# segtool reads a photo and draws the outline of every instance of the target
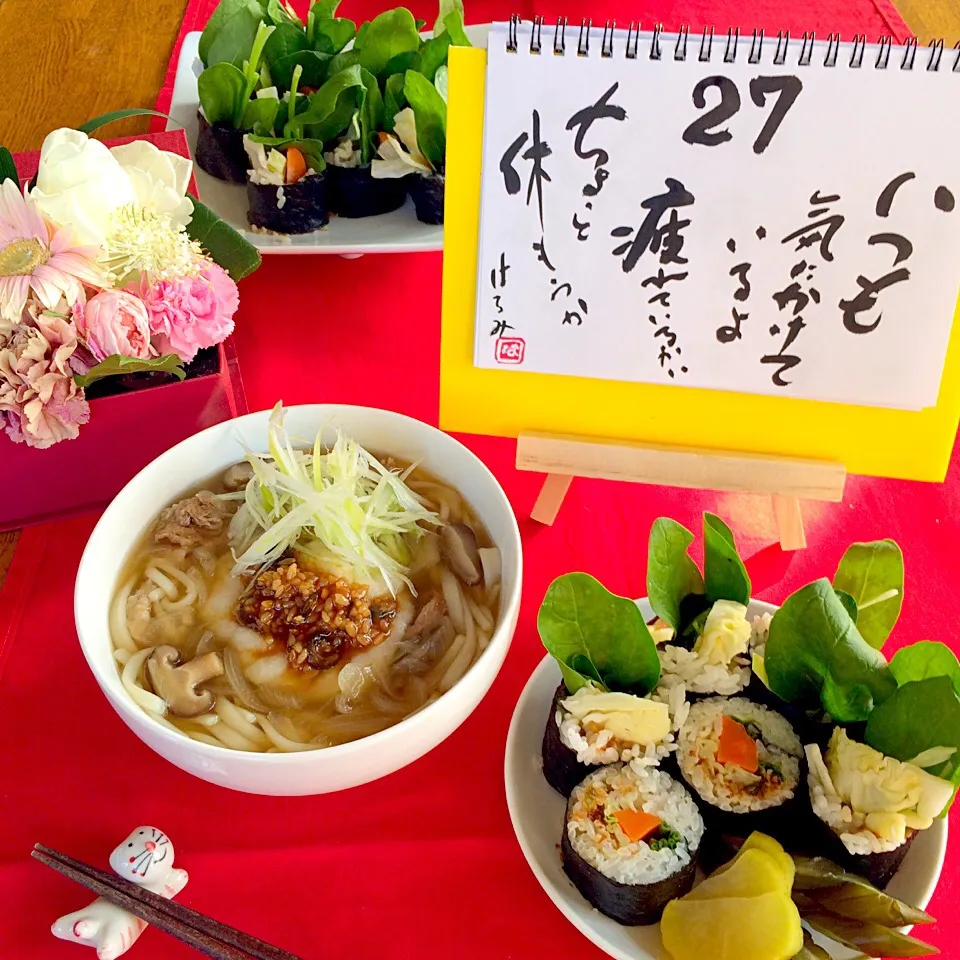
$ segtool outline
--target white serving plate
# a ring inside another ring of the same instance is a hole
[[[325,253],[353,257],[368,253],[402,253],[443,250],[443,226],[423,224],[416,217],[412,200],[408,198],[404,206],[394,212],[366,218],[352,219],[333,217],[326,227],[307,234],[277,237],[256,233],[249,229],[246,217],[248,205],[244,186],[220,181],[194,166],[200,200],[239,231],[264,254],[294,254]],[[184,39],[178,61],[167,129],[185,128],[191,152],[195,150],[198,126],[197,119],[198,100],[197,77],[202,69],[198,54],[199,32],[190,32]],[[486,47],[490,24],[465,26],[472,45]]]
[[[551,657],[547,654],[533,672],[518,701],[510,724],[505,753],[505,785],[510,817],[523,854],[541,886],[563,915],[587,938],[616,960],[670,960],[659,935],[659,925],[640,927],[622,926],[590,906],[561,869],[559,846],[566,802],[545,780],[542,772],[541,741],[552,699],[562,675]],[[886,890],[904,901],[925,909],[937,884],[946,852],[947,822],[943,818],[918,836],[897,873]],[[816,938],[838,960],[848,960],[856,955],[827,939]],[[777,608],[755,600],[748,609],[751,617]],[[649,604],[645,599],[637,601],[646,621],[654,616]]]

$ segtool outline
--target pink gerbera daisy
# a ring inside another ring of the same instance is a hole
[[[46,220],[34,203],[22,195],[11,179],[0,183],[0,336],[17,323],[31,293],[48,309],[53,310],[63,296],[69,305],[84,299],[84,284],[100,288],[105,282],[102,272],[95,262],[99,251],[96,247],[75,245],[72,230],[66,227],[59,227]]]

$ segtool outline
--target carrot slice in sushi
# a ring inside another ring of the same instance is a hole
[[[291,184],[299,182],[306,173],[306,161],[301,151],[294,147],[288,147],[286,157],[286,163],[284,179],[286,183]]]
[[[662,821],[657,816],[645,812],[628,809],[622,809],[614,812],[614,816],[620,828],[631,842],[637,842],[644,839],[660,827]]]
[[[722,719],[722,730],[719,738],[718,749],[716,757],[718,762],[724,764],[734,764],[753,774],[759,769],[758,750],[756,742],[747,732],[744,726],[732,718],[725,715]]]

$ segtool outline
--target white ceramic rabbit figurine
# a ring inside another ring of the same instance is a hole
[[[142,826],[135,829],[110,855],[110,866],[118,875],[168,899],[173,897],[184,888],[189,876],[185,870],[173,868],[174,848],[172,843],[162,831],[150,826]],[[129,949],[147,926],[146,922],[132,915],[103,898],[98,898],[86,908],[59,918],[52,926],[52,932],[59,938],[94,947],[100,960],[114,960]]]

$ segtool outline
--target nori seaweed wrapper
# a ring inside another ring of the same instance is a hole
[[[248,159],[243,144],[244,132],[219,122],[211,127],[202,112],[198,111],[199,128],[194,158],[198,166],[207,173],[216,178],[231,183],[244,184],[247,179]]]
[[[409,193],[414,202],[417,217],[420,221],[428,224],[441,225],[444,221],[445,179],[443,175],[435,174],[430,176],[414,175],[411,180],[409,187]]]
[[[328,164],[326,171],[330,212],[346,218],[359,218],[388,213],[401,207],[406,201],[408,177],[379,179],[372,177],[370,165],[358,167],[344,167]]]
[[[258,184],[248,181],[247,190],[249,204],[248,222],[252,225],[281,234],[299,234],[311,232],[327,224],[329,219],[326,176],[325,171],[306,176],[296,183],[282,185],[284,201],[283,208],[278,207],[278,184]]]
[[[908,851],[919,831],[910,831],[904,842],[894,850],[866,855],[850,853],[841,839],[828,825],[814,814],[814,819],[819,828],[814,835],[814,841],[817,845],[816,853],[826,857],[851,872],[862,876],[879,889],[885,888],[899,869]]]
[[[547,719],[542,745],[543,772],[548,783],[564,797],[569,797],[573,789],[590,773],[600,767],[581,763],[576,756],[576,752],[562,742],[555,717],[559,702],[568,696],[568,691],[562,682],[556,690]]]
[[[624,884],[607,877],[576,853],[569,839],[567,824],[570,813],[570,801],[568,801],[561,843],[561,856],[564,870],[579,891],[597,910],[621,924],[631,926],[646,925],[658,922],[666,905],[670,900],[683,896],[693,887],[696,871],[696,855],[677,873],[660,881],[648,884]]]

